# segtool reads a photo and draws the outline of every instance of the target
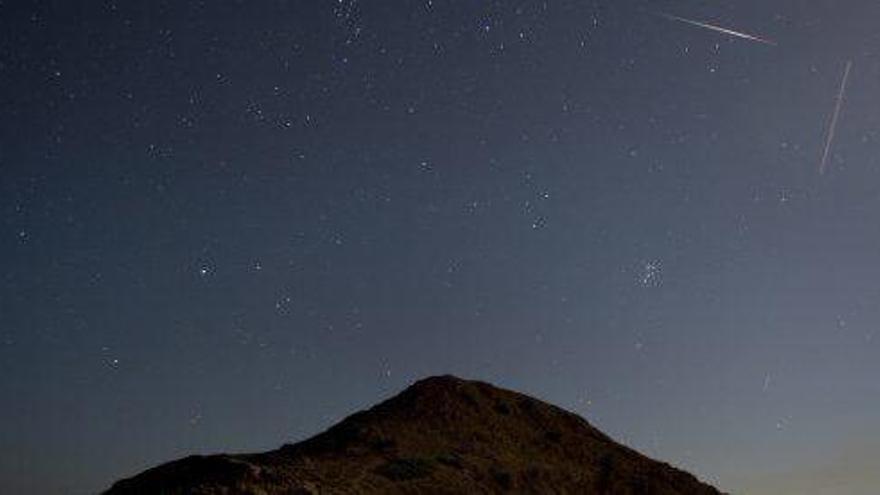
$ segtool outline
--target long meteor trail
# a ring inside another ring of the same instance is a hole
[[[680,22],[707,29],[720,33],[731,36],[772,46],[777,46],[777,42],[761,37],[741,32],[708,23],[681,17],[665,13],[659,13],[659,15],[667,19]]]
[[[824,149],[819,169],[820,174],[824,174],[836,132],[836,130],[845,96],[849,77],[852,67],[852,60],[847,62],[839,90],[835,107],[826,138]]]

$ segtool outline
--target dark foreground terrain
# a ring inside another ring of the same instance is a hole
[[[193,456],[165,464],[114,484],[106,495],[156,494],[207,494],[280,495],[379,493],[441,493],[630,494],[685,495],[720,494],[717,490],[697,480],[694,476],[642,455],[611,440],[580,417],[530,397],[478,382],[443,376],[421,380],[398,395],[366,411],[356,413],[325,432],[303,442],[261,454]]]

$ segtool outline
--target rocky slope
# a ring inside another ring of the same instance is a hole
[[[106,495],[161,494],[213,495],[218,494],[266,495],[377,493],[400,493],[475,494],[479,493],[708,495],[721,493],[684,472],[646,457],[611,440],[580,417],[530,397],[478,382],[443,376],[421,380],[398,395],[366,411],[356,413],[325,432],[303,442],[261,454],[194,456],[162,465],[114,484]]]

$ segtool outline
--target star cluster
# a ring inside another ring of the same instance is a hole
[[[303,438],[429,374],[453,373],[523,391],[571,409],[631,446],[693,471],[729,492],[782,493],[823,470],[829,454],[880,453],[877,437],[880,303],[880,145],[878,4],[869,0],[722,3],[622,1],[331,1],[0,2],[0,395],[0,441],[10,454],[0,461],[0,491],[15,493],[92,493],[149,465],[191,453],[260,450]],[[774,39],[775,47],[663,17],[664,13]],[[824,173],[818,169],[836,102],[841,108]],[[849,475],[855,493],[880,481],[867,470]],[[844,100],[836,99],[846,63],[852,64]],[[780,486],[777,473],[795,473]]]

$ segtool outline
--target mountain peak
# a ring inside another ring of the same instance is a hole
[[[475,381],[469,381],[450,374],[429,376],[418,380],[411,385],[406,390],[428,391],[438,389],[453,390],[457,390],[464,385],[471,383],[480,383]]]
[[[546,493],[550,492],[679,495],[714,495],[720,493],[689,474],[653,460],[614,442],[579,416],[533,398],[481,382],[444,375],[421,379],[399,394],[367,410],[355,413],[323,433],[304,441],[261,454],[192,457],[159,466],[130,479],[117,482],[106,494],[115,495],[150,493],[246,494],[371,493]]]

